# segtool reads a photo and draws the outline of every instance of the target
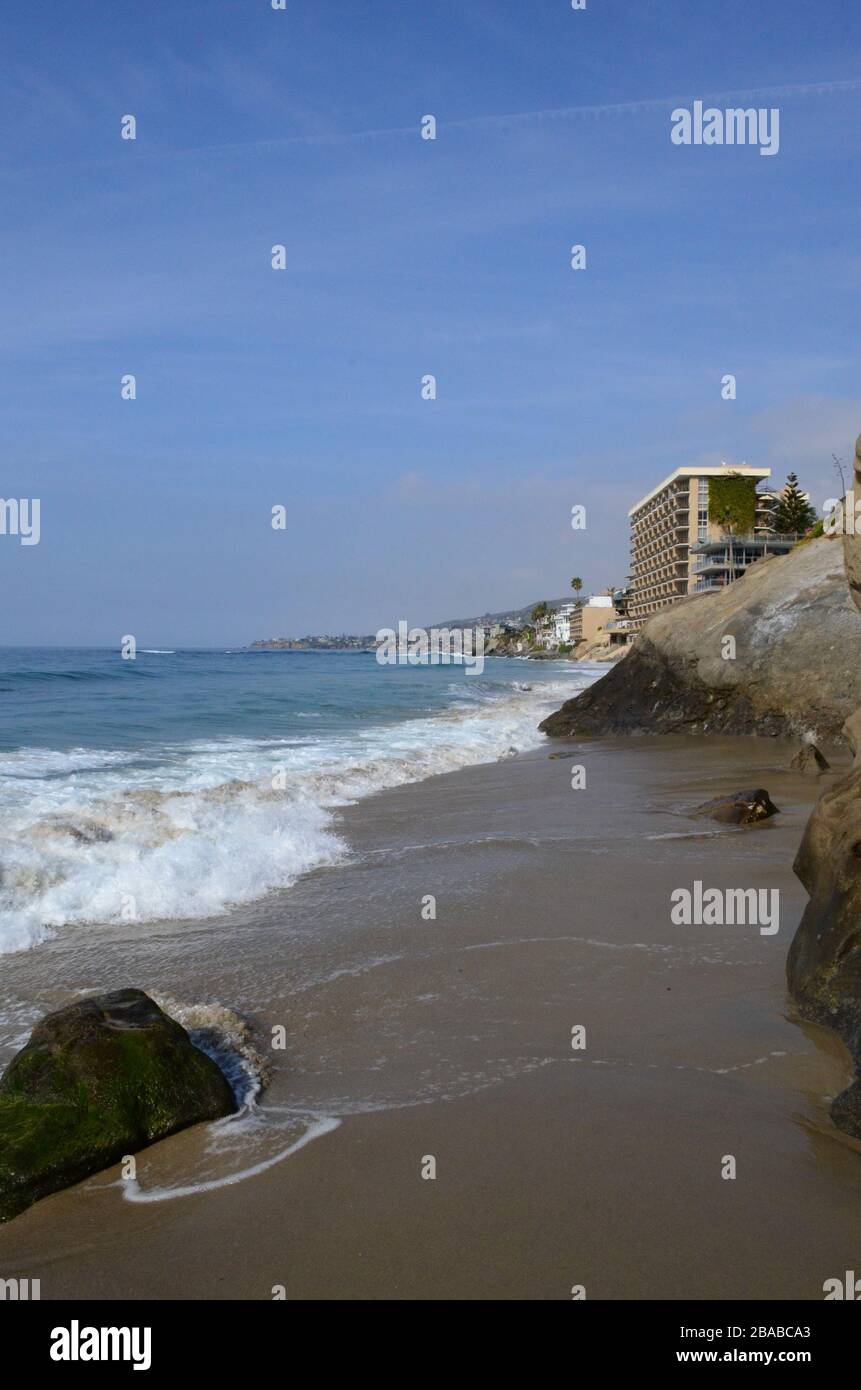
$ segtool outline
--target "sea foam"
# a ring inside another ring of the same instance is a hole
[[[0,805],[0,953],[28,948],[70,924],[127,922],[137,926],[160,920],[207,918],[291,885],[305,872],[342,861],[348,850],[337,829],[336,810],[377,792],[478,763],[493,761],[543,742],[536,726],[544,714],[598,673],[571,669],[564,680],[543,680],[534,687],[498,686],[462,693],[434,715],[337,734],[277,739],[231,738],[166,745],[158,752],[22,749],[2,757],[3,790]]]

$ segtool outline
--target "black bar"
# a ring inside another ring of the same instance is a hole
[[[331,1332],[321,1343],[307,1323],[306,1304],[297,1309],[282,1302],[224,1302],[6,1302],[0,1310],[5,1347],[26,1352],[27,1371],[59,1377],[107,1369],[132,1372],[136,1359],[149,1374],[216,1375],[222,1379],[234,1370],[258,1375],[272,1358],[291,1376],[305,1359],[316,1360],[319,1373],[329,1361]],[[560,1334],[572,1368],[588,1366],[584,1358],[591,1354],[606,1373],[629,1368],[656,1370],[688,1366],[799,1366],[821,1372],[850,1364],[858,1339],[858,1318],[830,1302],[572,1302],[561,1316],[546,1314],[547,1331]],[[365,1305],[351,1337],[352,1301],[326,1313],[326,1326],[338,1330],[337,1345],[349,1350],[353,1374],[371,1351],[374,1359],[386,1357],[382,1346],[367,1341],[372,1316]],[[439,1357],[440,1373],[451,1373],[455,1348],[445,1339],[429,1336],[435,1313],[425,1308],[414,1328],[422,1343],[421,1369],[424,1378]],[[106,1352],[116,1347],[127,1359],[93,1360],[80,1358],[80,1352],[95,1347],[102,1353],[102,1329],[127,1329],[130,1335],[104,1341]],[[51,1347],[71,1354],[77,1347],[79,1360],[52,1359]],[[480,1354],[492,1363],[495,1349],[483,1340]],[[408,1330],[413,1317],[399,1306],[402,1330]],[[498,1352],[505,1356],[509,1338],[499,1341]],[[543,1362],[549,1348],[532,1352]],[[98,1329],[98,1340],[87,1329]]]

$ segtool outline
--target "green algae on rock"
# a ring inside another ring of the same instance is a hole
[[[8,1220],[45,1195],[72,1184],[185,1127],[232,1113],[237,1107],[231,1088],[217,1064],[194,1046],[185,1030],[139,989],[126,989],[84,999],[45,1017],[36,1026],[27,1045],[15,1056],[0,1081],[0,1221]]]

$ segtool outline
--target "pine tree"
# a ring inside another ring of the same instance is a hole
[[[817,516],[815,510],[806,499],[798,485],[797,474],[790,472],[774,514],[774,524],[777,534],[802,534],[815,523]]]

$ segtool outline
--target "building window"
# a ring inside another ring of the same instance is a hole
[[[698,541],[705,541],[708,537],[708,511],[709,485],[707,479],[701,478],[698,481]]]

